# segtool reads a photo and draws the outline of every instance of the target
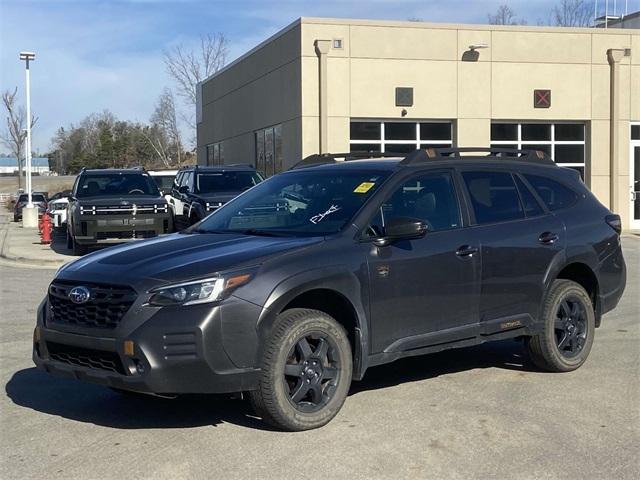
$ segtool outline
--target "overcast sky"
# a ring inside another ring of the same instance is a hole
[[[531,24],[547,19],[549,11],[559,0],[328,0],[251,1],[234,0],[0,0],[0,90],[18,88],[22,103],[24,88],[24,63],[18,60],[19,50],[34,50],[38,56],[32,66],[32,108],[39,121],[33,133],[33,148],[43,154],[49,149],[52,136],[58,127],[77,122],[90,113],[109,109],[121,120],[148,121],[155,102],[164,87],[171,85],[162,60],[162,50],[178,44],[193,45],[202,33],[223,32],[230,41],[229,62],[300,16],[313,16],[404,20],[416,18],[431,22],[486,23],[487,13],[495,11],[500,4],[508,3],[518,16],[525,18]],[[640,0],[628,0],[630,11],[640,10]],[[618,0],[618,6],[624,6],[624,0]]]

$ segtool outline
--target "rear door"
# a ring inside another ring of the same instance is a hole
[[[480,300],[481,333],[488,334],[524,327],[536,320],[543,297],[545,276],[554,257],[561,255],[564,247],[564,224],[541,205],[519,175],[512,174],[509,170],[470,168],[460,170],[474,226],[470,230],[470,234],[479,241],[481,250],[482,276]]]

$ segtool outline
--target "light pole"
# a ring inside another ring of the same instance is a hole
[[[28,197],[28,204],[23,210],[23,227],[37,227],[38,213],[32,202],[31,167],[31,123],[30,100],[30,77],[29,62],[35,60],[35,53],[26,51],[22,51],[19,55],[20,60],[25,60],[26,101],[26,112],[27,122],[26,129],[27,133],[26,138],[26,173],[27,177],[26,182]]]

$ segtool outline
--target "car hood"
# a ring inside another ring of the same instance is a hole
[[[57,278],[67,280],[121,284],[127,284],[133,286],[141,285],[146,287],[201,278],[223,271],[257,265],[271,257],[291,250],[303,248],[323,241],[323,237],[266,237],[235,234],[186,234],[179,233],[148,240],[119,245],[92,253],[69,264],[60,271]]]

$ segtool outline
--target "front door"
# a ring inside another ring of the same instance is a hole
[[[402,240],[387,246],[379,247],[366,243],[370,283],[371,335],[372,353],[403,351],[459,339],[467,329],[471,330],[477,327],[480,266],[478,246],[470,245],[468,235],[462,227],[459,202],[450,170],[417,174],[404,182],[382,204],[368,231],[371,236],[384,235],[384,225],[394,218],[409,217],[421,219],[427,224],[428,232],[422,239]]]
[[[632,230],[640,229],[640,123],[631,124],[630,168],[630,198],[631,204],[630,219],[631,219],[630,226]]]

